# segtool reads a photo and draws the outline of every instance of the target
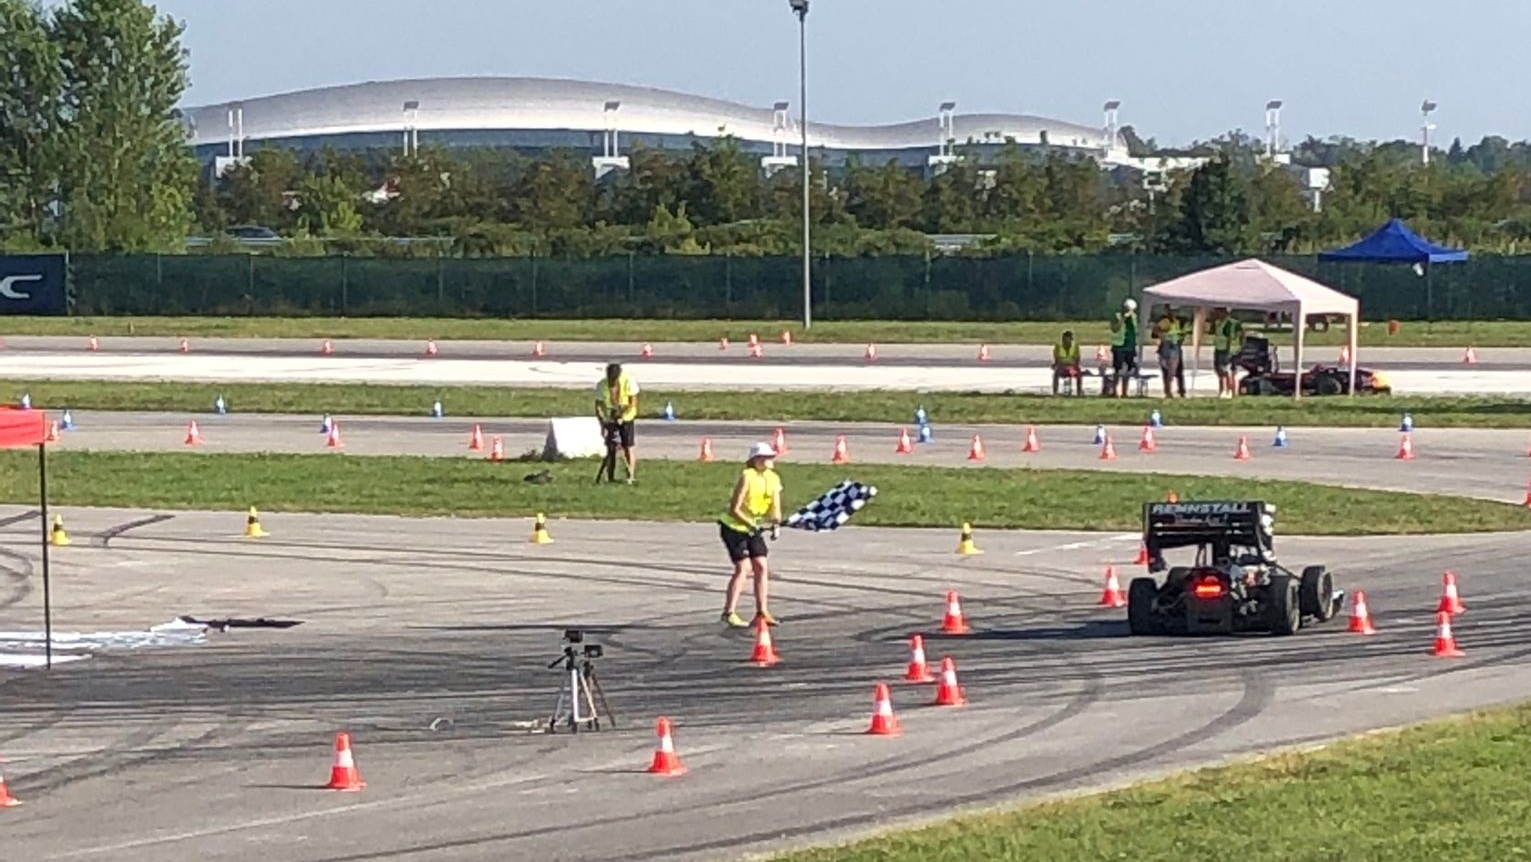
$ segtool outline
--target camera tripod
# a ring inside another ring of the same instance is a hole
[[[574,647],[565,647],[563,656],[548,665],[548,670],[563,665],[564,675],[554,712],[548,724],[549,733],[556,733],[559,724],[565,721],[572,733],[578,733],[581,724],[585,725],[587,730],[599,730],[602,713],[606,715],[612,727],[617,727],[616,717],[609,706],[596,674],[594,664],[589,657],[582,658],[577,655]]]

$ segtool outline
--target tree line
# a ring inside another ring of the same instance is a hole
[[[265,147],[219,177],[196,163],[175,110],[190,82],[182,26],[139,0],[68,0],[50,11],[31,0],[0,0],[0,249],[66,248],[76,251],[184,251],[190,235],[208,236],[214,252],[237,247],[224,233],[240,224],[269,227],[288,240],[272,249],[281,254],[448,254],[456,256],[771,255],[800,253],[801,179],[794,167],[764,176],[757,158],[726,137],[681,153],[630,149],[631,168],[596,179],[586,152],[563,151],[531,156],[505,150],[462,150],[426,145],[414,154],[325,150],[307,155]],[[894,164],[853,163],[831,170],[811,160],[811,210],[816,254],[863,255],[929,252],[932,234],[973,234],[984,238],[966,254],[1066,254],[1128,249],[1147,254],[1302,254],[1351,241],[1395,215],[1434,240],[1514,254],[1531,238],[1531,145],[1491,137],[1469,147],[1458,141],[1423,165],[1417,144],[1309,138],[1291,149],[1291,165],[1330,168],[1331,185],[1315,208],[1299,171],[1264,160],[1262,142],[1235,132],[1173,152],[1210,158],[1206,165],[1149,183],[1135,170],[1102,168],[1063,149],[957,148],[963,159],[935,176]],[[1128,131],[1135,156],[1171,153]]]

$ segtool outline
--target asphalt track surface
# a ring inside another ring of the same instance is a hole
[[[913,454],[895,454],[900,426],[874,423],[754,423],[645,420],[638,424],[639,477],[663,481],[643,461],[655,459],[697,459],[704,437],[712,442],[715,460],[739,460],[752,442],[771,439],[776,428],[782,428],[788,445],[787,462],[830,464],[837,438],[844,435],[852,463],[845,469],[854,477],[857,462],[959,467],[1046,467],[1274,478],[1523,502],[1531,475],[1531,430],[1435,429],[1417,425],[1411,436],[1416,458],[1402,463],[1395,458],[1402,436],[1394,429],[1288,428],[1288,448],[1275,448],[1273,427],[1165,427],[1154,430],[1156,450],[1139,452],[1142,427],[1108,426],[1118,458],[1102,462],[1092,427],[1035,425],[1043,451],[1024,454],[1025,426],[933,425],[932,442],[915,445]],[[327,448],[321,417],[243,414],[189,415],[81,411],[72,413],[76,429],[61,433],[59,450],[193,451],[206,453],[279,452],[365,456],[390,455],[485,458],[494,436],[500,436],[507,457],[515,458],[545,445],[547,421],[497,418],[363,417],[335,416],[345,448],[339,452]],[[204,444],[195,448],[184,445],[188,425],[194,419]],[[1247,438],[1253,458],[1242,462],[1232,459],[1240,436]],[[475,423],[485,436],[486,450],[470,451],[468,446]],[[985,446],[982,464],[967,459],[975,434]]]
[[[627,342],[542,342],[543,356],[533,356],[534,341],[436,341],[437,358],[458,360],[523,361],[535,358],[579,364],[617,362],[640,365],[643,335],[638,333]],[[321,355],[322,339],[279,339],[187,338],[188,355],[305,358]],[[979,364],[977,343],[944,344],[877,344],[876,365],[915,368],[944,367],[969,368]],[[1361,348],[1357,357],[1363,366],[1387,370],[1462,371],[1474,368],[1463,363],[1466,348]],[[866,344],[780,344],[773,338],[761,337],[762,355],[751,364],[790,366],[813,365],[830,362],[865,364]],[[712,365],[723,359],[749,359],[748,343],[732,342],[724,351],[715,343],[653,342],[653,361],[669,364]],[[373,339],[332,339],[333,357],[349,359],[394,360],[425,356],[426,342]],[[1051,345],[991,344],[985,367],[1029,368],[1050,363]],[[88,350],[88,339],[46,336],[14,336],[3,339],[4,350],[15,354],[74,354]],[[180,339],[124,336],[97,338],[97,353],[131,355],[180,353]],[[1531,370],[1531,348],[1489,348],[1476,350],[1476,365],[1486,370],[1505,371]],[[1304,365],[1338,362],[1338,346],[1307,346]],[[1288,367],[1293,359],[1289,345],[1277,344],[1280,361]],[[1081,345],[1086,365],[1091,365],[1097,345]],[[1203,346],[1205,365],[1210,368],[1211,348]],[[1152,359],[1152,348],[1145,348],[1145,356]]]

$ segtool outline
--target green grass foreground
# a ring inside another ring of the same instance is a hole
[[[1085,344],[1104,343],[1108,335],[1106,320],[954,322],[922,321],[820,321],[804,332],[800,321],[661,320],[523,320],[390,318],[136,317],[63,318],[13,317],[0,324],[0,335],[152,336],[171,337],[437,339],[656,342],[710,342],[725,336],[738,342],[752,333],[774,343],[788,329],[797,341],[824,343],[932,343],[1051,344],[1063,329],[1072,329]],[[1432,323],[1407,321],[1398,334],[1389,335],[1384,323],[1363,324],[1360,343],[1367,346],[1412,346],[1483,347],[1522,346],[1531,342],[1531,321],[1453,321]],[[1345,338],[1342,327],[1308,335],[1308,345],[1339,345]]]
[[[935,424],[1140,424],[1157,407],[1168,424],[1314,427],[1396,427],[1403,413],[1411,413],[1418,427],[1521,428],[1531,426],[1531,401],[1506,397],[1396,397],[1310,398],[1297,405],[1287,398],[1242,398],[1234,401],[1200,398],[1186,400],[1081,398],[948,392],[928,393],[897,391],[833,392],[765,392],[669,391],[653,389],[641,395],[645,416],[656,417],[667,402],[674,404],[679,419],[694,420],[870,422],[911,423],[915,409],[922,404]],[[24,380],[0,379],[0,397],[12,403],[28,392],[37,408],[207,413],[220,393],[235,412],[355,415],[425,415],[438,398],[449,416],[541,418],[556,415],[587,415],[592,405],[586,389],[404,386],[348,384],[231,384]]]
[[[1531,706],[1523,705],[1346,741],[1316,752],[1285,754],[1256,762],[1206,770],[1105,794],[1038,805],[1012,812],[957,819],[930,828],[892,834],[844,847],[785,854],[771,862],[1067,862],[1222,862],[1330,862],[1336,860],[1419,862],[1525,859],[1531,851],[1531,797],[1523,792],[1524,777],[1531,768]]]
[[[706,522],[722,513],[740,465],[668,461],[639,464],[639,485],[594,485],[595,460],[544,464],[448,458],[97,452],[65,452],[50,454],[49,493],[54,505],[239,511],[253,504],[263,510],[384,514],[528,517],[540,511],[551,517]],[[789,512],[847,477],[879,487],[879,496],[857,518],[858,525],[953,527],[967,520],[979,528],[1140,530],[1141,504],[1175,491],[1183,498],[1259,498],[1278,504],[1282,533],[1373,534],[1531,530],[1531,509],[1493,502],[1332,487],[1293,482],[1080,471],[973,469],[854,465],[846,467],[783,464]],[[0,501],[24,505],[36,500],[36,457],[32,452],[0,452]],[[523,476],[547,468],[555,479],[545,486],[524,482]]]

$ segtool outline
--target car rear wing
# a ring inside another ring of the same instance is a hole
[[[1195,501],[1191,502],[1156,502],[1144,504],[1143,513],[1143,539],[1151,560],[1159,559],[1163,550],[1204,545],[1211,546],[1216,553],[1226,554],[1230,546],[1252,548],[1265,560],[1274,563],[1274,523],[1275,507],[1262,501]]]

